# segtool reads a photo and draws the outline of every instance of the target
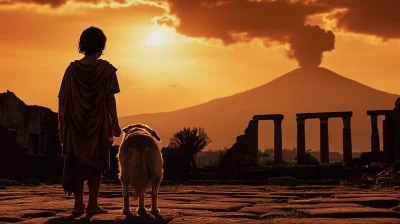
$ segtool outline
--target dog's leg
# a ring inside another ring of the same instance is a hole
[[[137,212],[140,213],[146,213],[147,211],[145,207],[144,199],[144,195],[143,193],[140,197],[139,195],[139,199]]]
[[[152,202],[151,213],[152,213],[156,214],[160,212],[160,210],[158,208],[158,186],[153,186],[152,189],[151,196]]]
[[[125,214],[129,214],[130,212],[129,197],[129,193],[128,184],[126,183],[122,183],[123,189],[123,208],[122,212]]]

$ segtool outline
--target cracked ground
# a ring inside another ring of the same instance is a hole
[[[320,223],[327,224],[331,223],[356,224],[396,224],[400,223],[400,191],[392,188],[381,188],[361,189],[357,187],[335,186],[300,186],[294,187],[226,185],[200,186],[161,186],[159,196],[159,207],[161,211],[159,215],[148,214],[140,216],[135,212],[137,201],[130,199],[132,215],[122,215],[122,195],[121,186],[115,185],[102,185],[99,201],[100,205],[110,212],[102,215],[72,217],[70,213],[73,205],[73,197],[66,196],[59,185],[43,185],[33,187],[21,186],[9,187],[0,190],[0,223],[66,223],[99,223],[103,224],[112,223],[183,223],[187,224],[214,223],[220,224],[229,223],[243,224],[270,223],[287,224],[285,223],[307,224]],[[148,193],[145,200],[149,210],[151,199]],[[87,188],[85,194],[85,203],[87,200]]]

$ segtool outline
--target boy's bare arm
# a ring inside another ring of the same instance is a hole
[[[116,137],[119,137],[121,131],[119,125],[117,113],[116,102],[114,94],[109,94],[109,95],[106,100],[106,103],[107,109],[111,117],[112,121],[113,131]]]
[[[64,132],[64,120],[65,108],[65,104],[64,100],[59,99],[58,116],[59,127],[60,143],[63,144],[63,140],[64,135],[63,130]]]

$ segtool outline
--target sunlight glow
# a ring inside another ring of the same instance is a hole
[[[162,30],[157,29],[157,30],[152,31],[149,35],[146,41],[147,46],[148,45],[155,46],[159,46],[164,45],[167,39],[165,32]]]

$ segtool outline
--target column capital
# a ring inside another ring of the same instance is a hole
[[[328,119],[330,118],[323,117],[322,118],[318,118],[320,119],[320,123],[323,124],[328,124]]]
[[[304,124],[305,123],[305,119],[303,118],[296,118],[297,124]]]
[[[351,126],[351,117],[342,117],[343,121],[344,128],[350,128]]]
[[[280,125],[281,124],[283,119],[274,119],[273,121],[275,125]]]

